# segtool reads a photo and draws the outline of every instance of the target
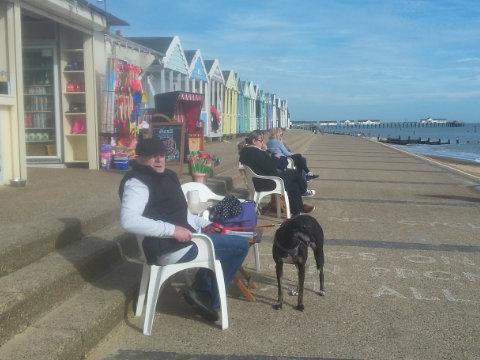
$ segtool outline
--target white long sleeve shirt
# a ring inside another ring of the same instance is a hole
[[[149,199],[149,190],[147,186],[138,179],[132,178],[125,182],[120,212],[120,225],[127,231],[138,235],[158,237],[174,236],[175,225],[170,223],[159,220],[155,220],[142,216]],[[196,232],[200,232],[203,227],[211,223],[211,222],[201,217],[194,215],[187,210],[187,222],[194,228]],[[190,246],[181,249],[170,255],[166,262],[171,263],[181,258],[190,248]]]

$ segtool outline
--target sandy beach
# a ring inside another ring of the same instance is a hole
[[[453,168],[464,172],[470,175],[475,177],[480,178],[480,165],[472,162],[459,160],[458,159],[442,157],[432,156],[424,156],[427,158],[445,165],[449,166]]]

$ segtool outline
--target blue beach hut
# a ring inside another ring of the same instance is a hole
[[[249,103],[248,101],[249,109],[249,131],[252,131],[258,129],[257,125],[256,112],[256,106],[257,88],[252,81],[248,81],[248,97]]]

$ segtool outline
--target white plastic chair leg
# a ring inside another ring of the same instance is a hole
[[[151,265],[150,277],[149,284],[149,290],[147,296],[146,310],[144,324],[143,335],[151,335],[151,331],[157,302],[159,294],[159,291],[165,279],[165,275],[164,268],[160,266]]]
[[[215,271],[217,286],[219,292],[221,309],[221,326],[222,330],[226,330],[229,326],[228,321],[228,315],[227,304],[225,284],[221,264],[219,260],[215,260],[214,267],[215,265]]]
[[[276,196],[276,203],[277,217],[279,218],[283,217],[281,215],[281,196],[278,194],[274,195]]]
[[[147,287],[149,282],[150,272],[150,267],[146,264],[144,264],[143,267],[142,276],[139,291],[136,307],[135,317],[140,317],[142,313],[145,300],[145,296],[147,291]]]
[[[291,217],[291,213],[290,209],[289,198],[287,193],[285,193],[284,198],[285,196],[285,201],[286,209],[285,207],[286,211],[285,211],[286,213],[286,219],[290,219]]]
[[[255,263],[256,271],[259,272],[260,272],[260,258],[259,247],[258,243],[255,243],[253,246],[254,253],[255,259]]]

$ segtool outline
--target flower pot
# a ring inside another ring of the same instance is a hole
[[[207,174],[203,173],[197,173],[195,172],[192,174],[195,182],[204,183],[205,183],[205,181]]]

